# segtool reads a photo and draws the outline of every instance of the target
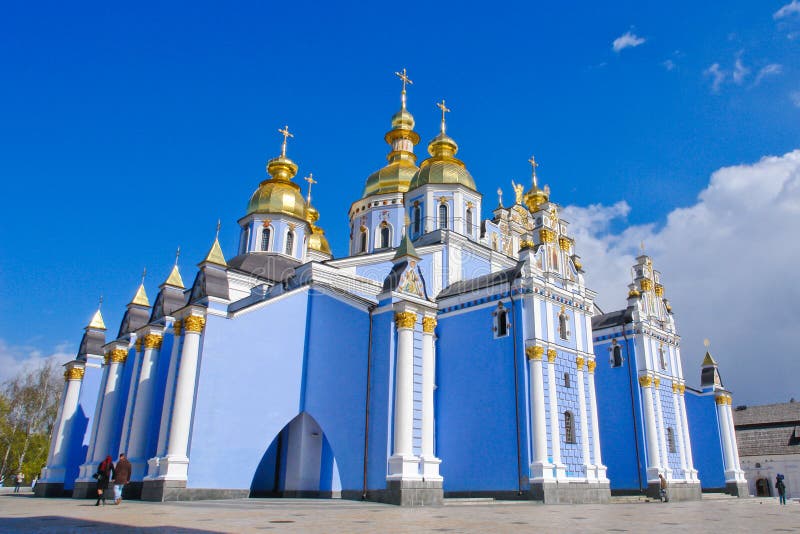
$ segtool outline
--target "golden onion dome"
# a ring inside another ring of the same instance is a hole
[[[307,249],[325,253],[323,254],[331,255],[331,250],[323,229],[315,225],[319,218],[319,211],[309,204],[306,210],[306,219],[311,229],[311,233],[308,237],[307,244]]]
[[[399,129],[409,130],[413,130],[415,125],[415,121],[412,114],[404,107],[395,114],[393,116],[391,120],[392,128],[396,130]]]
[[[458,150],[458,144],[443,131],[431,141],[428,147],[428,151],[431,157],[422,162],[419,170],[412,179],[408,189],[412,189],[429,184],[452,184],[461,185],[476,191],[476,186],[473,178],[462,161],[455,157]]]
[[[392,193],[403,193],[407,191],[412,178],[417,171],[416,156],[413,152],[413,148],[419,141],[419,136],[413,129],[415,122],[413,116],[404,106],[392,118],[392,129],[385,134],[385,140],[392,148],[387,157],[389,164],[369,175],[362,194],[362,198],[377,194]]]
[[[271,177],[261,182],[258,188],[251,197],[248,207],[247,214],[257,213],[262,214],[283,214],[302,219],[306,219],[306,205],[299,186],[290,180],[297,174],[297,165],[285,156],[282,155],[269,161],[267,167],[267,171]]]
[[[535,212],[539,207],[541,205],[549,201],[549,187],[545,186],[545,189],[540,189],[535,181],[532,187],[524,196],[524,200],[530,212]]]

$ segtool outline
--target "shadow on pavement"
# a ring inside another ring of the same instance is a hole
[[[198,529],[175,526],[137,527],[132,525],[56,516],[36,516],[24,518],[4,518],[0,523],[0,533],[41,532],[56,532],[60,533],[81,532],[101,532],[160,533],[216,533],[220,531]]]

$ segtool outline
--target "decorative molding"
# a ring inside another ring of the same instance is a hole
[[[77,380],[79,381],[83,379],[85,373],[85,369],[80,367],[73,367],[66,370],[64,374],[65,380],[69,381],[73,380]]]
[[[660,297],[664,295],[664,289],[663,285],[659,284],[655,284],[655,294]]]
[[[585,360],[582,356],[577,356],[576,359],[576,366],[578,371],[581,371],[583,368]]]
[[[559,237],[558,241],[560,248],[564,251],[569,251],[570,245],[570,239],[562,236],[563,237]]]
[[[529,346],[525,348],[525,352],[528,360],[532,360],[541,361],[543,357],[544,353],[544,347],[538,346]]]
[[[660,387],[660,382],[661,382],[659,377],[656,377],[654,380],[654,384],[656,388]]]
[[[410,329],[413,328],[416,322],[417,318],[417,314],[413,312],[408,311],[404,312],[397,312],[395,315],[395,321],[397,329],[406,328]]]
[[[587,368],[589,373],[594,373],[595,371],[596,366],[596,362],[595,360],[591,360],[587,362]]]
[[[653,380],[651,376],[647,375],[639,377],[639,382],[640,386],[644,388],[651,387],[653,384]]]
[[[204,317],[191,315],[191,316],[185,317],[183,321],[186,332],[200,333],[203,329],[206,321]]]
[[[556,236],[555,232],[549,229],[540,229],[539,233],[541,241],[545,243],[551,243],[555,241]]]
[[[548,349],[547,351],[548,363],[552,363],[556,360],[557,356],[557,351],[554,349]]]
[[[435,317],[424,316],[422,320],[423,332],[426,333],[433,333],[437,323],[437,321]]]
[[[107,352],[105,356],[105,364],[114,363],[123,363],[126,361],[128,353],[126,349],[118,348]]]
[[[653,282],[649,279],[645,278],[645,279],[640,280],[640,286],[642,291],[648,291],[653,289]]]
[[[156,334],[148,334],[143,338],[144,342],[145,349],[160,349],[162,345],[163,339],[162,335]]]

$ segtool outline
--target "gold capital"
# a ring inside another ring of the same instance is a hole
[[[84,377],[85,369],[78,367],[73,367],[66,370],[64,374],[65,380],[69,381],[76,380],[80,381]]]
[[[173,324],[173,328],[174,336],[176,337],[180,337],[182,333],[183,323],[182,319],[177,319]]]
[[[118,348],[107,352],[105,356],[105,364],[114,363],[124,363],[127,358],[128,352],[126,349]]]
[[[423,333],[433,333],[436,326],[437,322],[436,318],[427,316],[422,318]]]
[[[679,394],[683,395],[685,392],[686,386],[683,384],[680,385]]]
[[[543,357],[544,353],[544,347],[538,346],[528,346],[525,350],[526,355],[528,360],[532,360],[541,361]]]
[[[556,237],[555,233],[551,230],[547,229],[540,229],[539,233],[541,241],[545,243],[550,243],[554,242]]]
[[[577,356],[576,359],[576,366],[578,371],[582,370],[584,365],[585,359],[581,356]]]
[[[716,405],[723,405],[727,404],[726,397],[725,395],[720,395],[715,398]]]
[[[399,312],[395,314],[395,321],[397,329],[409,329],[413,328],[417,319],[417,315],[413,312],[408,311],[404,312]]]
[[[641,387],[645,388],[650,387],[653,385],[653,381],[652,377],[651,377],[647,375],[639,377],[639,382]]]
[[[656,388],[660,387],[660,378],[658,377],[657,376],[654,380],[654,384]]]
[[[200,333],[203,329],[206,321],[204,317],[196,316],[187,316],[183,321],[186,332]]]
[[[648,291],[652,289],[653,289],[653,284],[651,280],[645,278],[640,281],[640,286],[643,292],[644,291]]]
[[[139,337],[136,341],[135,344],[135,348],[137,352],[141,352],[142,348],[143,338]]]
[[[680,389],[680,384],[677,384],[679,383],[673,381],[672,384],[672,389],[673,393],[678,393]]]
[[[558,240],[560,248],[564,251],[568,251],[570,247],[570,239],[562,236]]]
[[[552,363],[556,360],[557,356],[557,351],[554,349],[548,349],[547,351],[548,363]]]
[[[655,294],[660,297],[663,296],[664,292],[664,288],[663,285],[659,284],[655,284]]]
[[[594,373],[595,371],[596,366],[596,362],[595,360],[591,360],[587,362],[587,368],[589,373]]]
[[[145,348],[150,349],[160,349],[162,344],[163,338],[160,334],[147,334],[144,338],[144,344]]]

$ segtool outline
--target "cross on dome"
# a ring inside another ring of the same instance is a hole
[[[441,128],[441,133],[444,134],[446,129],[446,121],[445,114],[452,111],[446,107],[446,102],[443,98],[442,102],[436,103],[436,106],[440,109],[442,113]]]
[[[287,140],[290,137],[294,137],[293,133],[290,133],[288,129],[288,125],[285,125],[283,129],[278,129],[278,132],[282,134],[284,138],[282,144],[281,156],[284,157],[286,156]]]
[[[407,76],[407,71],[405,67],[401,72],[395,72],[396,76],[401,79],[402,83],[402,91],[401,96],[402,108],[405,109],[406,107],[406,85],[413,85],[413,81]]]
[[[536,162],[534,154],[532,155],[530,159],[527,161],[531,164],[532,170],[532,177],[533,185],[538,187],[537,182],[536,168],[540,165]]]
[[[308,177],[303,178],[308,184],[308,188],[307,197],[306,201],[309,206],[311,202],[311,193],[312,185],[318,183],[318,181],[314,180],[313,177],[313,173],[309,173]]]

